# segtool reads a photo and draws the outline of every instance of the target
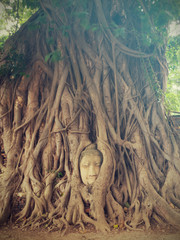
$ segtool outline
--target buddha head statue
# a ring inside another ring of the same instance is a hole
[[[86,150],[83,150],[80,156],[79,163],[80,174],[81,176],[82,182],[86,185],[91,184],[95,183],[94,182],[97,178],[99,174],[101,166],[103,160],[103,156],[101,152],[97,149],[96,144],[91,144],[84,149]]]

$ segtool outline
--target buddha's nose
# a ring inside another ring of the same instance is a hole
[[[93,164],[92,166],[91,164],[89,167],[89,176],[93,176],[96,175],[94,168]]]

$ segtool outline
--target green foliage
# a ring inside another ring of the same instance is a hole
[[[8,54],[5,60],[6,60],[5,64],[1,65],[0,68],[0,79],[6,79],[11,81],[18,78],[19,77],[24,75],[25,73],[25,66],[24,68],[26,61],[25,56],[22,54],[18,54],[15,49],[11,49]]]
[[[65,175],[61,172],[58,172],[57,174],[57,178],[61,178]]]
[[[139,42],[139,46],[141,46],[141,51],[146,51],[150,48],[154,47],[154,46],[158,47],[162,47],[165,43],[168,37],[168,29],[169,23],[175,20],[178,20],[180,15],[180,0],[153,0],[155,1],[148,0],[138,1],[130,1],[128,12],[128,16],[131,16],[131,24],[127,25],[127,30],[130,34],[130,36],[136,37]],[[134,29],[132,32],[132,24]]]
[[[1,10],[1,14],[0,21],[1,25],[0,30],[5,30],[7,33],[4,34],[12,34],[18,30],[21,25],[29,19],[32,15],[32,14],[36,12],[39,7],[39,0],[16,0],[12,1],[8,0],[1,0],[0,6]]]
[[[28,25],[29,30],[33,31],[34,30],[40,29],[42,25],[42,24],[46,24],[47,22],[47,16],[46,14],[42,12],[43,13],[39,13],[38,17],[31,23]]]
[[[1,37],[0,38],[0,53],[2,53],[5,41],[7,40],[8,36],[3,36]]]
[[[130,204],[127,202],[123,205],[128,208],[130,207]]]
[[[116,24],[116,23],[112,21],[111,25],[113,34],[117,39],[120,35],[122,38],[125,38],[125,27],[121,27]]]
[[[37,10],[40,6],[40,1],[38,0],[22,0],[22,5],[25,9],[25,7],[32,9],[30,10]]]
[[[165,96],[165,103],[166,109],[168,113],[173,113],[180,112],[180,91],[179,89],[176,93],[174,90],[174,86],[172,84],[168,84],[167,90]]]
[[[76,21],[79,22],[79,27],[86,31],[93,31],[99,30],[99,25],[98,27],[97,23],[93,23],[90,18],[91,17],[89,13],[88,2],[88,0],[69,0],[63,1],[53,0],[52,3],[53,7],[58,8],[59,12],[60,18],[63,22],[63,25],[59,28],[65,37],[69,36],[69,33],[68,33],[72,26],[72,23]],[[68,11],[68,16],[67,14]],[[66,14],[65,12],[66,10]]]
[[[179,36],[173,37],[170,38],[168,42],[166,54],[168,63],[169,73],[168,79],[167,90],[165,94],[165,101],[166,107],[168,112],[180,112],[180,34]]]
[[[50,53],[45,56],[45,62],[49,61],[50,62],[55,63],[53,62],[57,62],[61,60],[62,60],[62,58],[61,51],[57,49],[57,50],[54,51]]]
[[[126,38],[129,42],[129,46],[132,48],[136,47],[140,51],[148,53],[153,53],[152,57],[148,59],[142,59],[142,70],[146,79],[147,79],[157,98],[157,100],[161,100],[163,95],[158,77],[159,70],[157,62],[153,56],[163,57],[163,53],[169,37],[168,34],[168,30],[169,24],[173,21],[178,20],[180,15],[180,1],[176,0],[156,0],[152,1],[148,0],[144,0],[142,1],[130,1],[129,7],[127,11],[128,17],[130,16],[130,20],[127,20],[128,24],[125,28],[127,34],[127,38]],[[180,50],[179,51],[180,41],[180,37],[169,40],[168,45],[167,56],[169,68],[169,77],[167,87],[167,91],[165,97],[166,108],[171,111],[180,111],[179,80]]]
[[[167,44],[166,57],[167,57],[169,70],[170,72],[173,71],[178,68],[180,61],[180,35],[175,37],[170,37]]]

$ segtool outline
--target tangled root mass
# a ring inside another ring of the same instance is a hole
[[[5,222],[10,216],[21,225],[34,227],[45,226],[50,229],[60,229],[65,233],[69,225],[79,225],[83,228],[89,223],[95,226],[96,230],[109,231],[111,227],[116,225],[120,228],[138,229],[144,226],[148,230],[154,221],[161,225],[166,223],[180,228],[180,187],[178,183],[180,171],[178,137],[174,129],[167,124],[161,104],[157,99],[148,79],[152,72],[158,77],[159,85],[163,85],[167,74],[165,62],[160,62],[164,57],[163,52],[152,58],[151,54],[146,54],[138,50],[138,40],[127,42],[127,39],[135,39],[135,33],[131,30],[133,17],[124,18],[124,25],[127,29],[126,36],[116,36],[111,23],[117,24],[118,1],[107,1],[95,0],[83,5],[79,3],[69,6],[63,3],[59,8],[43,0],[41,4],[42,9],[28,20],[12,38],[7,41],[1,63],[6,64],[7,52],[15,46],[18,54],[22,54],[26,57],[24,74],[14,76],[10,73],[5,75],[0,86],[0,145],[1,149],[0,162],[0,223]],[[84,185],[81,180],[79,169],[79,157],[82,151],[92,143],[96,143],[103,156],[103,161],[99,175],[93,185]],[[42,17],[45,22],[39,26]],[[119,21],[119,30],[123,27]],[[90,25],[84,26],[85,21]],[[85,8],[89,11],[86,15]],[[29,29],[34,26],[33,30]]]

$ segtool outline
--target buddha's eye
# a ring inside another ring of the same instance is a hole
[[[86,167],[85,168],[89,167],[89,164],[82,164],[82,167]]]
[[[99,163],[94,164],[97,166],[98,166],[102,165]]]

